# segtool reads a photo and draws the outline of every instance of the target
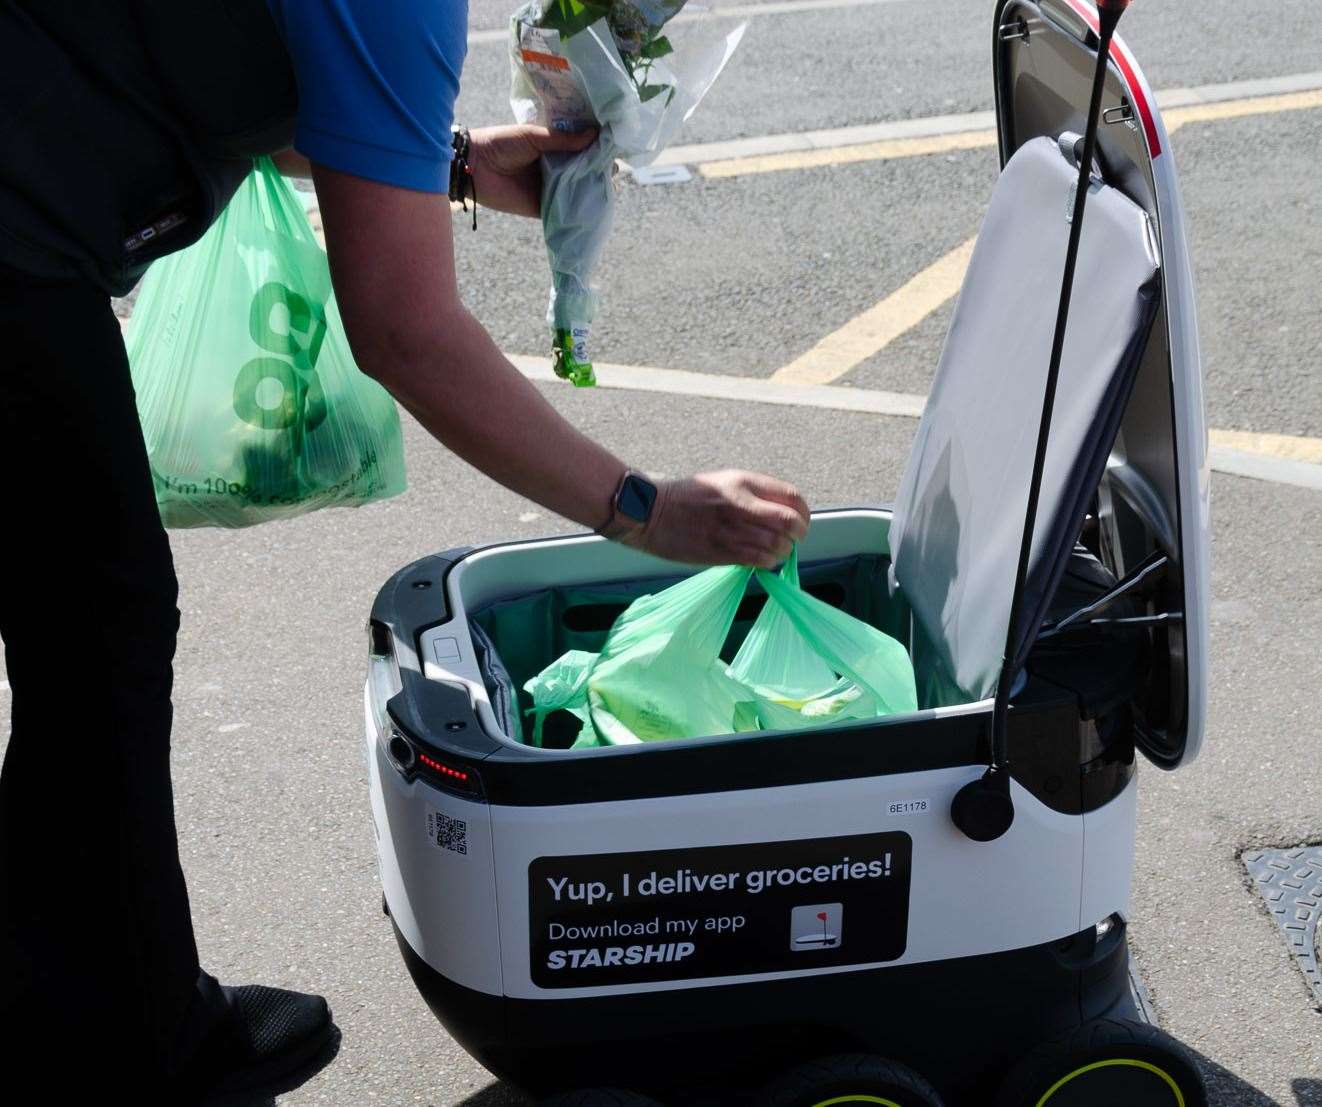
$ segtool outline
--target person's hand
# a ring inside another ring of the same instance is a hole
[[[540,158],[543,153],[580,151],[590,145],[598,135],[595,129],[574,133],[562,132],[535,125],[510,125],[471,130],[470,160],[479,203],[503,212],[538,217],[541,209],[542,176]]]
[[[622,542],[671,560],[697,564],[738,564],[771,569],[789,557],[793,544],[804,536],[809,526],[809,508],[794,486],[761,473],[731,470],[699,474],[690,478],[658,482],[658,497],[647,524],[621,537]]]

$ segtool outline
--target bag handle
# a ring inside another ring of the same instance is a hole
[[[796,583],[790,584],[781,575],[764,570],[757,570],[756,575],[771,600],[779,605],[796,629],[835,670],[872,696],[879,707],[889,712],[899,712],[913,709],[913,704],[897,703],[879,690],[846,656],[846,647],[856,643],[860,633],[858,621],[805,591]],[[869,636],[875,635],[879,647],[890,645],[896,680],[912,682],[912,668],[903,645],[863,623]],[[848,620],[848,635],[843,620]],[[905,664],[899,663],[902,654]]]
[[[303,205],[290,184],[267,155],[254,160],[253,175],[257,202],[269,229],[274,232],[320,248]]]

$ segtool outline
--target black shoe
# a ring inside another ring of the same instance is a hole
[[[309,1065],[331,1042],[336,1032],[328,1005],[323,997],[258,985],[220,986],[229,1009],[228,1016],[218,1025],[179,1080],[180,1091],[194,1099],[214,1094],[257,1090],[272,1086]]]

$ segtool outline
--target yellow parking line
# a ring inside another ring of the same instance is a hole
[[[714,160],[697,164],[697,170],[704,177],[717,178],[939,154],[994,146],[997,140],[995,130],[982,129],[935,135],[892,139],[874,142]],[[1276,95],[1262,96],[1169,108],[1161,112],[1168,131],[1173,132],[1186,124],[1219,121],[1258,115],[1322,108],[1322,89]]]
[[[1190,123],[1211,122],[1263,114],[1274,114],[1322,107],[1322,89],[1294,93],[1193,105],[1168,109],[1162,112],[1168,132],[1173,132],[1182,126]]]
[[[975,239],[970,239],[919,273],[900,288],[773,374],[772,381],[797,384],[830,384],[920,322],[958,292]],[[822,149],[728,159],[698,165],[704,176],[717,177],[920,155],[992,145],[996,140],[994,131],[979,130]],[[1163,115],[1169,132],[1186,124],[1216,121],[1322,107],[1322,89],[1168,109]],[[1300,439],[1291,439],[1291,453],[1274,455],[1302,460],[1322,461],[1322,457],[1298,455]],[[1235,448],[1264,452],[1261,447],[1240,445]]]
[[[958,292],[976,240],[972,237],[936,261],[878,303],[823,339],[801,356],[775,372],[770,379],[778,383],[822,385],[836,380],[883,348],[901,334],[915,326]]]
[[[703,177],[720,178],[740,175],[919,156],[995,146],[997,138],[995,130],[977,130],[938,135],[894,139],[823,149],[813,149],[719,160],[697,164],[698,171]]]
[[[1212,429],[1209,433],[1210,445],[1224,447],[1288,460],[1322,464],[1322,438],[1267,433]]]

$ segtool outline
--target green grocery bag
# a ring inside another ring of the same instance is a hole
[[[406,488],[399,414],[389,394],[355,367],[334,302],[326,256],[317,243],[301,202],[268,158],[261,158],[217,221],[194,246],[155,262],[144,279],[125,338],[161,516],[169,527],[241,527],[333,506],[356,506],[394,495]]]
[[[803,591],[799,585],[796,549],[779,574],[755,570],[768,600],[730,665],[719,659],[753,570],[736,566],[711,568],[661,592],[638,599],[615,621],[600,654],[571,650],[524,685],[533,702],[533,743],[540,745],[544,720],[553,710],[567,710],[583,721],[576,748],[769,729],[803,728],[837,720],[870,718],[917,709],[914,674],[908,653],[900,642]]]

